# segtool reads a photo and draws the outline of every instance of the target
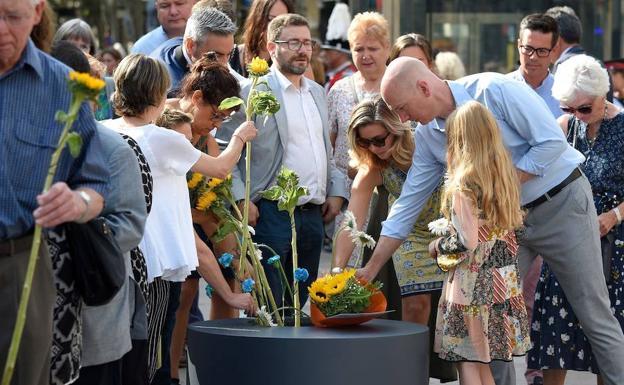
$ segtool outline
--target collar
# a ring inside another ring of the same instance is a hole
[[[446,81],[446,82],[450,89],[451,93],[453,97],[456,108],[470,101],[474,100],[468,93],[463,85],[454,81]],[[446,118],[437,117],[428,123],[426,125],[438,131],[445,132],[445,122]]]
[[[524,82],[526,85],[533,89],[533,87],[527,83],[527,82],[520,68],[514,72],[514,79]],[[541,89],[543,86],[548,85],[549,81],[552,76],[553,75],[549,72],[548,71],[546,75],[542,81],[535,90]]]
[[[14,67],[5,73],[2,77],[6,77],[10,73],[20,70],[26,65],[33,69],[42,81],[44,76],[41,59],[40,52],[36,47],[30,38],[29,39],[24,49],[20,60],[16,63]]]
[[[296,91],[296,88],[289,79],[284,76],[275,64],[271,68],[271,70],[275,75],[282,91],[286,91],[289,87],[293,87]],[[308,80],[305,76],[301,76],[301,87],[299,88],[299,92],[309,92],[309,85]]]

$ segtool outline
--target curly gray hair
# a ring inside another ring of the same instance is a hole
[[[572,102],[580,95],[591,96],[605,96],[609,90],[609,76],[607,72],[595,58],[582,54],[573,56],[559,65],[557,71],[554,76],[554,83],[552,89],[552,93],[553,97],[565,103]]]

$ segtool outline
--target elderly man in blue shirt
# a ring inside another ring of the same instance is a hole
[[[620,370],[624,359],[624,334],[609,308],[609,299],[602,269],[598,223],[589,183],[577,167],[584,159],[583,155],[570,147],[556,121],[537,94],[521,82],[510,81],[502,75],[491,73],[478,74],[447,82],[440,79],[416,59],[400,58],[391,63],[382,79],[381,88],[382,97],[403,120],[413,120],[419,122],[415,135],[416,146],[412,164],[400,197],[393,206],[383,227],[377,247],[369,263],[358,272],[359,276],[370,281],[406,237],[411,229],[425,202],[443,177],[446,165],[446,151],[445,120],[457,107],[473,99],[485,105],[495,117],[500,127],[504,143],[509,151],[521,184],[521,201],[526,209],[525,230],[519,253],[520,273],[524,274],[537,254],[542,255],[556,275],[572,305],[592,345],[606,383],[610,385],[624,384],[624,371]],[[496,368],[493,372],[498,385],[516,383],[512,375],[500,376]]]
[[[106,195],[108,172],[100,153],[100,146],[92,113],[86,103],[82,106],[74,128],[83,138],[83,149],[75,160],[66,150],[60,160],[53,186],[45,193],[39,194],[44,184],[50,157],[57,144],[62,127],[54,118],[57,109],[68,110],[71,96],[67,87],[69,69],[37,49],[29,38],[32,27],[39,22],[46,0],[0,0],[0,203],[0,299],[0,364],[5,362],[16,317],[17,309],[25,274],[35,221],[45,227],[52,227],[67,222],[86,222],[101,213]],[[27,312],[27,318],[12,384],[47,384],[49,380],[49,353],[52,337],[52,308],[55,294],[50,260],[45,247],[41,247]]]

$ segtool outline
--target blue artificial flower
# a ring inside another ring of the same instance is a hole
[[[278,265],[280,262],[280,256],[278,255],[274,255],[274,256],[268,259],[267,262],[269,265],[273,265],[274,267],[278,267]]]
[[[223,253],[221,257],[218,260],[221,265],[225,268],[228,268],[231,264],[231,263],[234,258],[234,257],[232,254],[228,253]]]
[[[206,296],[210,298],[211,298],[214,291],[214,290],[210,284],[207,284],[205,290]]]
[[[243,293],[250,293],[253,289],[255,285],[255,281],[251,278],[246,278],[242,283],[242,289]]]
[[[296,281],[302,282],[306,281],[309,277],[309,273],[308,273],[307,269],[303,268],[297,268],[294,273],[294,277]]]

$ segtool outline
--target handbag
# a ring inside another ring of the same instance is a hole
[[[603,267],[603,272],[607,283],[611,282],[611,261],[613,254],[615,246],[615,234],[612,232],[608,232],[605,236],[601,238],[601,251]]]
[[[124,256],[117,242],[111,229],[102,217],[98,217],[86,223],[82,224],[73,222],[65,224],[69,249],[74,270],[75,282],[76,287],[86,305],[97,306],[108,303],[121,288],[127,276]]]

